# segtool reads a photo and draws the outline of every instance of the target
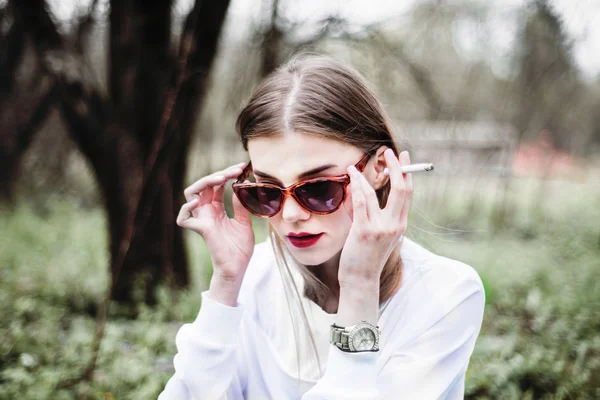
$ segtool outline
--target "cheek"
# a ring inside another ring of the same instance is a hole
[[[280,213],[274,217],[272,217],[268,219],[269,223],[275,231],[277,233],[281,236],[281,232],[282,233],[280,228],[282,225],[282,219],[280,218],[280,214],[282,213]]]
[[[337,211],[324,217],[321,222],[323,229],[328,232],[334,242],[334,246],[343,245],[348,235],[352,225],[352,205],[351,198],[349,204],[346,199]]]

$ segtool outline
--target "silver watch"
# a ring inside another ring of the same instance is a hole
[[[343,327],[336,325],[335,323],[331,325],[330,338],[330,343],[335,345],[341,350],[347,352],[362,352],[369,351],[374,352],[379,350],[379,341],[380,331],[378,326],[375,326],[363,320],[359,323],[353,326]]]

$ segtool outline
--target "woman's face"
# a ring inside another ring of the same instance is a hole
[[[362,150],[354,146],[338,141],[322,137],[296,133],[288,133],[273,137],[251,139],[248,144],[248,150],[257,182],[274,183],[284,187],[309,178],[328,176],[346,175],[348,166],[356,164],[364,155]],[[300,206],[292,196],[286,197],[281,210],[278,214],[270,218],[271,224],[291,254],[299,263],[307,265],[320,265],[335,256],[343,248],[352,223],[352,206],[349,186],[343,204],[335,212],[325,215],[314,214]],[[323,234],[316,243],[303,248],[288,237],[289,233]],[[307,176],[302,174],[320,167],[325,167],[320,172]],[[368,165],[372,165],[372,159]]]

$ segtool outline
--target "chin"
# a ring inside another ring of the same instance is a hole
[[[331,246],[328,246],[321,243],[309,248],[297,248],[288,242],[287,241],[286,246],[289,252],[298,263],[308,266],[316,266],[324,263],[336,255],[338,251]]]
[[[289,249],[296,262],[308,266],[316,266],[321,264],[328,260],[331,257],[308,254],[298,252],[296,249]]]

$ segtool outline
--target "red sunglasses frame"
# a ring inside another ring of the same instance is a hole
[[[341,205],[345,199],[347,186],[350,182],[350,178],[348,174],[333,176],[313,178],[301,181],[284,188],[278,185],[270,183],[243,183],[249,177],[253,170],[250,161],[232,185],[232,189],[242,205],[251,213],[262,218],[269,218],[278,214],[282,209],[285,201],[288,196],[293,197],[300,206],[306,210],[314,214],[323,215],[329,214],[335,212]],[[342,197],[339,203],[334,209],[326,211],[316,211],[309,208],[298,197],[295,192],[297,188],[307,184],[322,182],[330,181],[343,183]],[[237,191],[247,188],[256,188],[258,187],[264,187],[272,189],[276,189],[282,192],[283,198],[276,212],[270,215],[259,214],[248,208]],[[375,148],[365,154],[354,166],[359,172],[363,172]]]

